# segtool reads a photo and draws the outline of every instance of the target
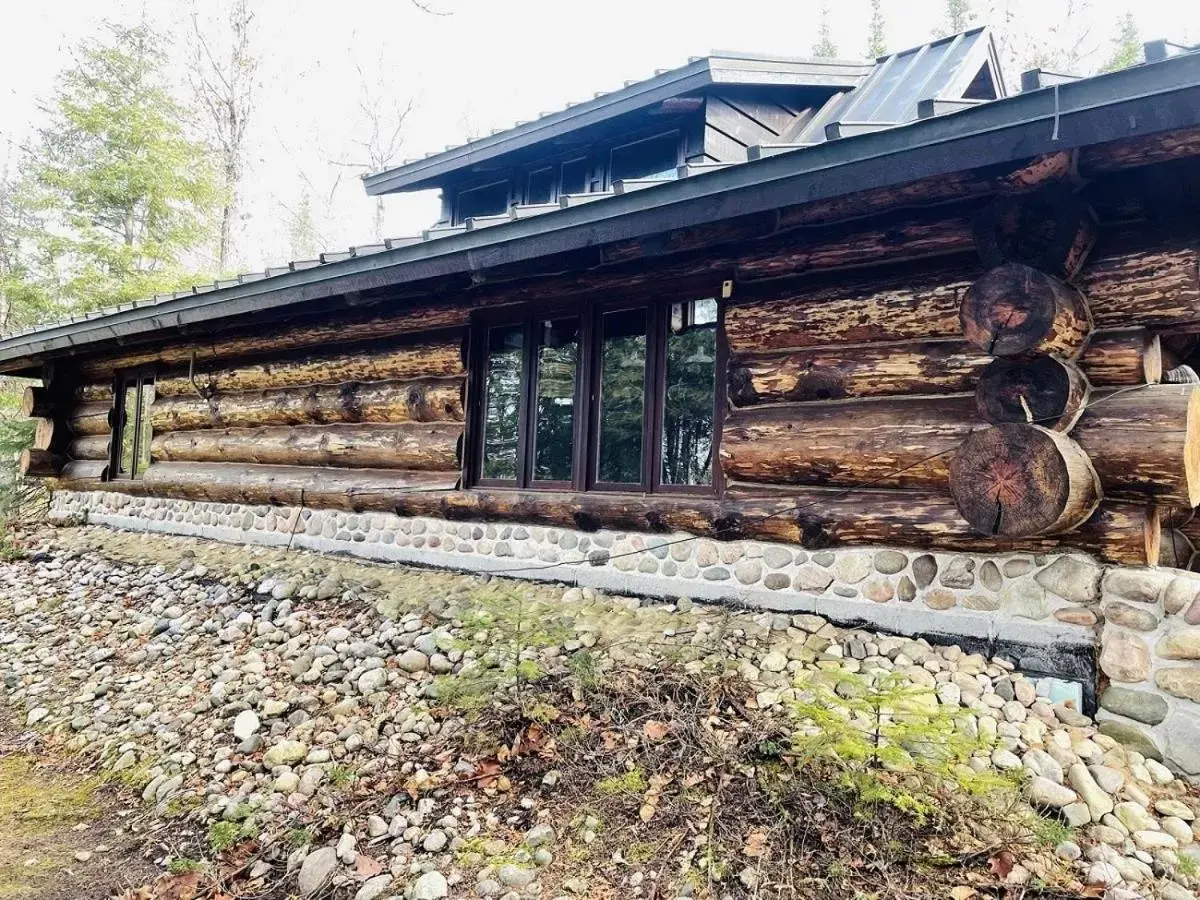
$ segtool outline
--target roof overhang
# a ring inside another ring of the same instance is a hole
[[[462,168],[478,165],[542,142],[552,140],[682,95],[717,86],[755,85],[773,87],[850,89],[871,71],[871,63],[833,60],[793,59],[727,52],[717,53],[617,90],[490,135],[363,178],[366,193],[374,195],[436,187],[439,179]]]
[[[483,278],[490,268],[759,212],[1095,144],[1200,126],[1200,56],[1200,52],[1021,95],[897,128],[800,149],[549,214],[280,275],[271,278],[117,311],[100,317],[50,326],[0,341],[0,372],[28,371],[43,359],[98,350],[178,329],[193,329],[348,293],[465,274]]]

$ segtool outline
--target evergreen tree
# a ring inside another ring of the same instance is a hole
[[[1112,72],[1138,64],[1143,61],[1143,48],[1136,22],[1131,12],[1127,12],[1119,19],[1117,36],[1113,39],[1114,47],[1114,52],[1107,62],[1101,68],[1101,72]]]
[[[869,30],[867,53],[869,58],[876,58],[886,55],[887,51],[886,28],[886,23],[882,13],[881,0],[871,0],[871,16]]]
[[[81,310],[142,298],[191,283],[197,278],[187,272],[186,258],[208,241],[221,189],[204,144],[189,137],[189,116],[172,95],[165,78],[165,39],[144,25],[129,27],[107,24],[104,38],[84,41],[75,54],[76,64],[61,74],[49,112],[50,124],[42,130],[30,171],[36,207],[48,226],[38,234],[40,249],[56,261],[48,278],[58,282],[55,290],[64,303]]]
[[[832,38],[832,33],[829,18],[829,8],[827,4],[822,6],[818,31],[818,39],[812,48],[812,55],[816,58],[835,58],[838,54],[838,49]]]
[[[974,22],[975,14],[971,7],[970,0],[946,0],[946,20],[944,25],[936,32],[937,36],[942,37],[960,33],[970,28]]]

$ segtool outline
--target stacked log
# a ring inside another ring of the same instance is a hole
[[[75,385],[64,371],[44,386],[31,386],[24,390],[21,403],[22,411],[36,421],[32,448],[22,453],[18,463],[22,476],[34,478],[56,478],[68,473],[73,477],[101,477],[107,469],[109,454],[110,413],[113,395],[111,385],[88,383]],[[75,465],[86,460],[87,466]]]

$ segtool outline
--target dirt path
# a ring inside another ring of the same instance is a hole
[[[104,780],[76,769],[69,760],[50,755],[34,734],[22,733],[9,722],[0,720],[0,898],[28,900],[96,900],[111,897],[154,876],[155,868],[143,855],[148,848],[147,836],[139,831],[137,797],[119,781]]]

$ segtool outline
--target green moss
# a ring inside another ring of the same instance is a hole
[[[626,794],[644,794],[648,788],[646,777],[640,768],[636,768],[623,774],[604,778],[596,782],[595,787],[598,793],[608,796],[614,796]]]

